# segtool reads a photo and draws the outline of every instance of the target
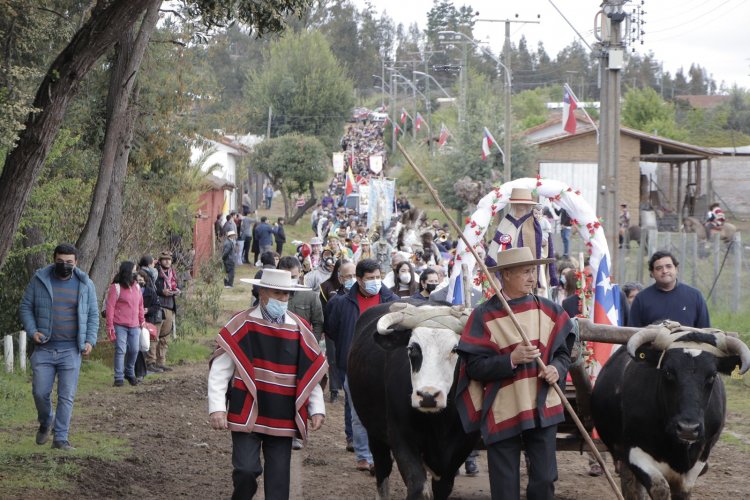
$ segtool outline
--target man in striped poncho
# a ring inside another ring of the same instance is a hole
[[[499,272],[502,279],[502,293],[528,337],[532,345],[524,345],[521,337],[497,297],[493,297],[473,311],[463,332],[458,348],[462,361],[457,390],[457,406],[466,432],[480,430],[487,448],[492,499],[520,499],[520,452],[523,443],[529,462],[529,480],[526,498],[552,500],[554,496],[554,482],[557,478],[555,451],[557,424],[564,419],[562,401],[549,385],[565,379],[570,360],[570,353],[575,337],[572,321],[560,307],[549,300],[530,293],[536,284],[536,266],[548,263],[548,259],[536,259],[526,246],[497,252],[497,266],[490,268],[491,272]],[[538,368],[536,358],[541,358],[547,367],[543,371]]]
[[[257,478],[265,468],[264,481],[265,499],[289,499],[290,467],[292,440],[295,436],[306,441],[308,418],[311,431],[322,427],[325,413],[323,392],[319,384],[327,370],[327,363],[309,326],[302,318],[286,310],[290,295],[296,290],[310,290],[296,284],[287,270],[264,269],[260,279],[242,280],[258,286],[259,302],[257,306],[237,314],[222,328],[217,338],[217,349],[211,360],[208,382],[208,392],[210,423],[214,429],[228,429],[232,430],[233,499],[253,498],[257,490]],[[265,467],[261,467],[260,454],[262,446]]]

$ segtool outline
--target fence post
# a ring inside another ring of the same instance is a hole
[[[643,284],[643,268],[644,248],[647,244],[648,238],[646,231],[642,231],[638,245],[637,259],[636,276],[636,281]]]
[[[26,373],[26,362],[27,340],[26,333],[23,329],[19,333],[19,339],[18,337],[19,345],[19,367],[22,373]]]
[[[680,232],[680,263],[687,263],[687,234],[684,232]],[[696,263],[691,263],[692,267]]]
[[[743,249],[742,248],[741,236],[738,231],[733,237],[732,243],[734,256],[733,290],[732,299],[732,312],[736,312],[739,310],[741,302],[741,282]]]
[[[718,232],[715,232],[712,243],[714,260],[713,271],[713,278],[712,282],[717,283],[719,277],[721,256],[720,253],[720,236]],[[716,306],[718,302],[717,295],[718,297],[718,293],[712,293],[711,298],[712,305]]]
[[[691,253],[691,257],[693,264],[691,272],[691,285],[697,288],[697,277],[698,255],[698,242],[697,233],[690,233],[690,245],[692,249]]]
[[[14,368],[14,358],[13,341],[13,337],[11,334],[7,334],[4,339],[5,368],[7,373],[12,373]]]

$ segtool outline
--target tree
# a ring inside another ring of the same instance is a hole
[[[323,34],[312,33],[289,34],[271,45],[262,68],[251,71],[245,95],[251,97],[248,103],[251,113],[251,122],[255,129],[265,131],[269,106],[272,112],[271,136],[277,136],[295,132],[318,137],[331,148],[335,144],[353,105],[353,88],[350,80],[342,75],[340,64],[336,61]]]
[[[315,137],[305,136],[293,133],[264,141],[257,145],[250,157],[250,161],[258,171],[268,176],[273,186],[281,192],[284,203],[285,215],[288,224],[293,225],[311,207],[317,203],[317,197],[314,186],[314,182],[323,181],[326,176],[328,159],[325,146]],[[291,216],[291,194],[303,194],[305,190],[309,192],[309,198],[303,207],[298,208],[295,214]]]
[[[0,211],[4,216],[0,221],[0,267],[4,264],[33,186],[39,175],[61,125],[70,101],[77,91],[80,83],[95,64],[120,38],[122,34],[130,30],[153,0],[99,0],[91,10],[90,15],[49,68],[36,92],[33,106],[35,110],[28,115],[16,146],[6,158],[0,178]],[[190,11],[195,17],[200,17],[205,25],[214,26],[232,18],[248,23],[258,36],[284,28],[284,15],[298,14],[308,5],[308,0],[280,0],[259,2],[255,0],[191,0]]]
[[[686,132],[679,128],[675,120],[675,111],[673,105],[662,100],[655,90],[649,87],[644,89],[630,89],[625,96],[622,111],[622,124],[649,133],[654,133],[674,139],[681,140],[686,137]]]

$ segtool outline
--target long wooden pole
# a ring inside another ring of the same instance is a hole
[[[488,269],[484,262],[463,233],[463,231],[453,219],[441,201],[437,192],[418,166],[414,162],[401,144],[397,142],[397,146],[406,160],[414,170],[417,175],[425,184],[435,201],[454,229],[461,238],[474,257],[478,265],[487,278],[495,293],[522,338],[525,345],[532,345],[529,339],[509,305],[503,296],[493,274]],[[551,384],[592,452],[604,471],[606,477],[617,498],[623,500],[624,499],[595,444],[558,384]],[[537,363],[542,371],[546,366],[541,358],[537,358]]]

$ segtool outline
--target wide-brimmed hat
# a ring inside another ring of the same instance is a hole
[[[237,233],[235,231],[231,230],[229,230],[228,232],[227,230],[226,236],[236,236]]]
[[[528,247],[521,247],[498,251],[496,261],[498,264],[495,266],[487,268],[490,272],[494,271],[528,265],[541,265],[550,263],[554,261],[554,259],[535,259],[530,248]]]
[[[509,199],[509,203],[514,204],[518,204],[535,205],[539,202],[533,198],[531,190],[523,188],[513,188]]]
[[[172,252],[168,251],[162,251],[159,255],[159,256],[158,260],[167,259],[172,260],[173,257]]]
[[[291,272],[287,270],[271,269],[263,269],[262,274],[260,279],[240,279],[241,282],[257,286],[261,288],[267,288],[291,292],[296,291],[310,290],[312,289],[298,284],[292,279]]]

